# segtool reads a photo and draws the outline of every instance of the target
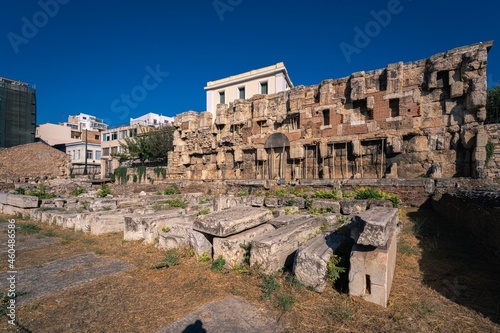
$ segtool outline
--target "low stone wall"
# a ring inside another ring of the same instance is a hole
[[[488,135],[488,140],[493,146],[494,151],[487,164],[485,168],[489,179],[500,179],[500,124],[490,124],[485,126],[486,131]]]

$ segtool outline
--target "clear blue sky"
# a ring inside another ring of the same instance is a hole
[[[37,85],[37,123],[66,121],[68,116],[82,112],[101,117],[114,126],[128,122],[129,118],[152,112],[170,116],[189,110],[205,111],[205,82],[284,61],[294,85],[312,85],[325,79],[343,77],[357,71],[382,68],[393,62],[418,60],[452,48],[487,40],[497,40],[489,54],[488,75],[489,87],[495,86],[500,79],[500,30],[498,21],[499,3],[491,0],[459,1],[433,0],[325,1],[204,0],[200,1],[122,0],[42,0],[4,1],[0,17],[0,75]],[[355,40],[357,28],[370,33],[369,40]],[[353,46],[348,58],[339,45]],[[380,15],[378,24],[373,14],[384,10],[391,15]],[[121,97],[133,93],[137,97],[126,102]],[[150,71],[157,72],[156,77],[148,76]]]

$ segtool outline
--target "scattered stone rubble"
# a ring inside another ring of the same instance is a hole
[[[266,274],[273,274],[285,267],[292,268],[299,281],[319,292],[323,291],[327,285],[327,271],[330,258],[345,240],[346,236],[335,234],[336,230],[352,219],[351,236],[358,244],[352,249],[350,283],[354,287],[351,293],[386,307],[394,270],[395,246],[395,232],[398,221],[397,211],[389,201],[311,199],[308,206],[322,208],[326,214],[314,215],[297,207],[284,205],[297,202],[306,205],[297,197],[280,198],[251,195],[242,196],[222,195],[209,198],[201,193],[193,193],[170,195],[151,195],[137,194],[132,196],[107,198],[91,197],[87,195],[39,200],[35,197],[8,193],[0,193],[0,212],[27,217],[33,220],[96,235],[122,232],[126,241],[142,241],[166,249],[191,247],[196,257],[224,258],[226,269],[248,264],[259,269]],[[358,291],[360,285],[365,282],[365,276],[371,276],[371,292],[368,296]],[[170,208],[166,202],[186,202],[187,206],[180,208]],[[373,269],[372,261],[380,264]]]

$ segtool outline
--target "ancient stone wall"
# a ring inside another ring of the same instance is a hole
[[[44,143],[40,142],[22,145],[0,150],[0,183],[9,183],[21,181],[36,181],[44,179],[48,179],[62,177],[69,177],[69,171],[71,167],[71,163],[69,155],[51,147]]]
[[[488,139],[489,145],[491,145],[489,149],[492,149],[493,154],[489,157],[488,162],[486,166],[486,170],[489,178],[500,180],[500,124],[490,124],[485,126],[486,131]],[[489,155],[487,152],[485,154]]]
[[[416,62],[390,64],[386,68],[367,72],[357,72],[346,78],[325,80],[318,85],[296,87],[289,91],[268,95],[256,95],[247,100],[236,100],[232,105],[218,105],[215,119],[208,113],[185,112],[175,117],[175,149],[169,156],[169,177],[189,179],[283,179],[288,182],[298,179],[397,178],[412,178],[424,175],[434,177],[468,177],[485,178],[488,174],[485,168],[487,134],[483,125],[486,115],[486,74],[487,54],[493,42],[489,42],[460,47]]]

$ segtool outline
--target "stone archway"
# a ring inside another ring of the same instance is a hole
[[[288,157],[287,148],[289,149],[290,145],[289,139],[285,135],[281,133],[274,133],[268,137],[264,145],[264,149],[265,148],[268,155],[268,171],[266,175],[268,179],[286,179],[286,165]]]

